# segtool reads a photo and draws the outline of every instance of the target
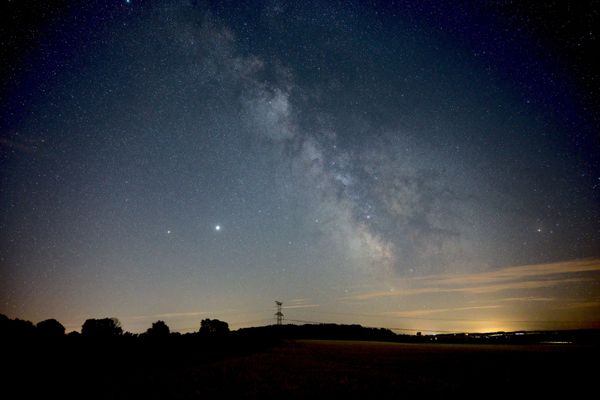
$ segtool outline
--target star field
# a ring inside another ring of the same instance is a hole
[[[200,315],[218,317],[237,327],[269,322],[275,298],[287,304],[290,318],[426,330],[536,329],[598,326],[600,253],[600,177],[598,75],[591,54],[597,49],[597,11],[592,2],[566,9],[560,4],[537,6],[467,2],[298,2],[95,1],[48,4],[12,4],[3,18],[0,105],[0,313],[33,320],[56,318],[75,330],[86,317],[116,316],[132,331],[142,331],[161,315],[174,330],[195,330]]]

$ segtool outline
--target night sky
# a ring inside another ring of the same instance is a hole
[[[85,318],[118,317],[126,330],[139,333],[161,318],[175,331],[196,331],[202,318],[220,318],[235,328],[274,323],[274,300],[283,301],[286,320],[349,323],[428,332],[600,327],[600,68],[592,58],[599,53],[599,2],[421,1],[190,1],[122,1],[7,2],[0,14],[0,313],[34,321],[55,317],[70,330],[79,330]]]

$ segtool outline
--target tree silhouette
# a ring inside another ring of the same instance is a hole
[[[122,335],[123,331],[117,318],[106,318],[102,319],[89,319],[85,321],[82,327],[82,334],[84,337],[99,338],[104,338],[117,336]]]
[[[7,337],[21,339],[30,338],[34,337],[36,333],[36,329],[34,325],[29,321],[23,320],[17,318],[13,319],[10,319],[4,315],[0,314],[0,337]]]
[[[227,323],[223,321],[216,319],[210,320],[212,319],[205,319],[201,321],[201,326],[199,332],[201,335],[208,336],[223,336],[229,333],[229,327]]]
[[[156,337],[156,338],[169,336],[170,332],[169,328],[165,322],[161,320],[156,321],[158,322],[153,323],[151,327],[147,329],[146,334],[151,337]]]
[[[55,319],[48,319],[37,323],[36,327],[38,334],[44,337],[60,337],[64,335],[65,329],[63,325]]]
[[[10,323],[10,319],[5,315],[4,314],[0,314],[0,332],[2,332],[2,333],[8,330],[8,327]]]
[[[36,329],[34,325],[29,321],[23,320],[17,318],[13,319],[9,319],[6,315],[0,314],[0,337],[3,337],[19,339],[29,339],[34,337],[36,333]]]

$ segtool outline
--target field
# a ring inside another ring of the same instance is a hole
[[[156,346],[123,340],[94,345],[86,342],[52,346],[42,344],[6,347],[2,375],[6,384],[20,398],[177,399],[223,398],[279,398],[294,399],[320,397],[406,398],[410,396],[522,397],[527,396],[580,398],[597,387],[597,362],[600,352],[598,346],[568,345],[543,345],[396,343],[355,341],[295,340],[281,341],[273,345],[259,345],[233,348],[203,345],[194,346],[185,341],[171,345]]]
[[[564,395],[573,398],[595,388],[598,348],[562,345],[511,346],[507,345],[410,344],[344,341],[290,341],[257,353],[194,365],[131,366],[118,373],[105,376],[100,384],[94,384],[97,390],[102,389],[102,398],[203,398],[207,396],[254,398],[278,397],[289,398],[307,398],[312,396],[385,398],[412,395],[433,395],[437,397],[464,395],[469,397],[550,396]]]

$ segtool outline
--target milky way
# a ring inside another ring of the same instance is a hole
[[[434,330],[590,326],[597,324],[600,296],[597,289],[600,251],[600,178],[597,116],[586,60],[572,59],[569,30],[552,43],[539,35],[547,28],[542,19],[529,27],[524,21],[539,10],[420,2],[405,5],[319,2],[144,3],[124,2],[74,4],[56,9],[41,5],[29,12],[47,16],[27,19],[25,10],[13,6],[17,22],[2,32],[12,45],[1,92],[1,313],[34,320],[57,317],[74,330],[88,317],[117,316],[134,332],[162,317],[177,330],[197,329],[198,319],[206,314],[230,321],[234,327],[270,322],[273,299],[285,301],[289,319],[360,323],[411,329]],[[575,25],[582,14],[562,15],[557,8],[546,23]],[[577,37],[585,47],[596,46],[592,22]],[[26,32],[35,32],[32,40],[20,37]],[[465,281],[459,288],[449,275]]]

